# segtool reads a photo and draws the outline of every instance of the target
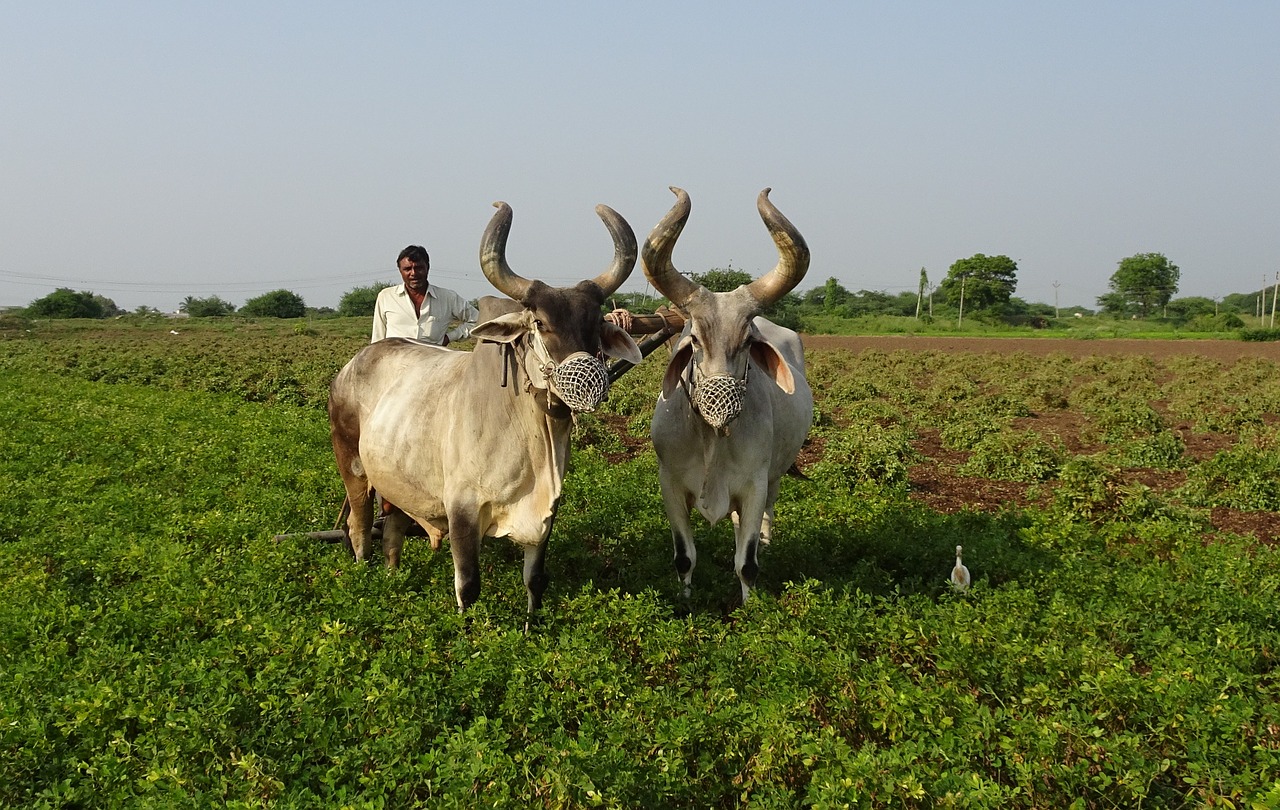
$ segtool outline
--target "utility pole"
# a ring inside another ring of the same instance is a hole
[[[962,326],[965,287],[966,275],[962,274],[961,277],[962,284],[959,305],[959,313],[957,323],[957,327]]]
[[[1276,329],[1276,298],[1280,296],[1280,271],[1276,272],[1276,286],[1271,288],[1271,328]]]
[[[918,287],[916,318],[920,318],[923,302],[924,295],[928,286],[928,280],[926,270],[923,266],[920,272]]]
[[[1055,291],[1055,319],[1058,319],[1060,316],[1059,312],[1058,291],[1060,284],[1057,280],[1052,285]]]

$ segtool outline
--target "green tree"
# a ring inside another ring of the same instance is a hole
[[[1123,316],[1136,313],[1136,307],[1132,306],[1123,294],[1116,292],[1109,292],[1097,297],[1096,301],[1102,313],[1114,316]]]
[[[343,294],[339,302],[337,311],[340,316],[351,317],[372,317],[378,295],[385,287],[394,286],[390,283],[376,283],[368,286],[356,287]]]
[[[304,316],[306,312],[305,303],[301,297],[290,291],[282,289],[266,293],[260,296],[250,299],[241,307],[240,312],[245,315],[263,317],[290,318],[299,318]]]
[[[902,291],[893,296],[889,314],[911,317],[916,314],[919,301],[917,293],[910,291]]]
[[[31,302],[27,309],[27,314],[31,317],[58,318],[104,318],[104,305],[93,293],[86,291],[76,292],[69,288],[58,288],[53,293]]]
[[[1192,296],[1169,300],[1167,307],[1168,316],[1181,320],[1186,320],[1198,316],[1206,315],[1211,316],[1218,314],[1217,304],[1210,298],[1198,296]]]
[[[849,296],[841,310],[847,317],[878,315],[895,315],[900,314],[896,299],[881,291],[859,290],[856,294]]]
[[[216,296],[212,296],[205,298],[198,298],[188,295],[179,306],[179,310],[193,317],[223,317],[234,313],[236,309],[234,305]]]
[[[619,308],[626,309],[634,314],[651,314],[664,301],[661,297],[654,294],[647,294],[639,292],[627,292],[613,294],[605,303],[605,309]]]
[[[1258,313],[1259,307],[1259,301],[1263,291],[1256,291],[1247,293],[1234,293],[1224,296],[1221,303],[1221,311],[1229,311],[1238,313],[1254,315]]]
[[[1178,289],[1180,269],[1160,253],[1141,253],[1121,260],[1109,283],[1111,293],[1098,297],[1098,303],[1104,310],[1113,314],[1124,314],[1135,310],[1144,317],[1167,304]]]
[[[113,300],[102,295],[96,293],[92,295],[93,300],[98,303],[102,310],[102,314],[98,317],[106,318],[110,318],[125,314],[125,310],[119,308]]]
[[[730,292],[745,284],[751,283],[755,279],[749,273],[729,267],[730,268],[714,268],[704,273],[693,273],[689,275],[690,279],[713,292]]]
[[[833,312],[848,302],[851,296],[849,291],[839,283],[835,277],[830,277],[825,281],[822,301],[824,310],[829,313]]]
[[[959,307],[962,289],[965,309],[975,311],[1000,307],[1008,303],[1016,287],[1017,264],[1005,255],[989,256],[980,253],[966,259],[961,259],[952,264],[946,277],[938,287],[949,303]]]
[[[839,310],[851,301],[854,295],[834,277],[829,277],[824,284],[806,291],[800,298],[801,303],[806,309],[815,313],[820,312],[826,314],[839,314]]]

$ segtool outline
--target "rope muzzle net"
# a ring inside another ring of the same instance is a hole
[[[716,375],[699,378],[690,393],[690,400],[703,419],[712,427],[718,429],[723,427],[739,416],[743,408],[747,381],[745,376],[741,379],[728,375]]]
[[[592,412],[606,399],[609,389],[608,368],[601,360],[584,352],[577,352],[560,363],[549,362],[542,367],[542,372],[559,398],[573,411],[579,413]]]

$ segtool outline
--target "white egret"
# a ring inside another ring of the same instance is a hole
[[[956,562],[949,578],[954,589],[961,592],[967,590],[971,582],[971,577],[968,569],[964,564],[962,560],[963,550],[962,546],[956,545]]]

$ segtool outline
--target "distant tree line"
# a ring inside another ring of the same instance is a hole
[[[179,306],[179,311],[193,317],[221,317],[236,314],[258,317],[297,318],[306,316],[309,312],[302,297],[282,288],[250,299],[238,308],[217,296],[205,297],[187,296]],[[24,312],[27,316],[37,318],[85,318],[98,319],[127,314],[109,298],[87,291],[78,292],[68,288],[59,288],[53,292],[30,303]],[[134,313],[144,315],[160,315],[159,310],[142,305]]]
[[[915,291],[848,290],[834,276],[807,290],[790,292],[766,311],[767,318],[798,329],[805,319],[898,316],[930,320],[935,317],[970,319],[991,323],[1035,324],[1063,314],[1056,305],[1029,303],[1015,296],[1018,266],[1009,256],[977,254],[954,262],[940,283],[932,285],[923,267]],[[1142,253],[1120,260],[1109,281],[1109,291],[1096,299],[1101,314],[1115,317],[1162,318],[1182,322],[1200,320],[1207,328],[1228,329],[1244,326],[1239,316],[1269,310],[1259,303],[1269,291],[1229,294],[1219,301],[1202,297],[1174,298],[1180,281],[1180,268],[1161,253]],[[301,297],[287,289],[275,290],[250,299],[238,308],[217,296],[184,298],[179,311],[193,317],[223,317],[237,314],[255,317],[295,318],[329,314],[346,317],[371,317],[378,294],[389,282],[354,287],[342,295],[336,310],[308,308]],[[28,305],[27,316],[46,318],[105,318],[125,314],[111,299],[86,291],[60,288]],[[729,291],[754,280],[754,275],[730,266],[689,275],[711,291]],[[608,303],[640,313],[651,312],[665,301],[639,293],[618,293]],[[139,307],[139,314],[159,314],[153,308]],[[1078,307],[1070,307],[1068,313],[1090,313]]]

